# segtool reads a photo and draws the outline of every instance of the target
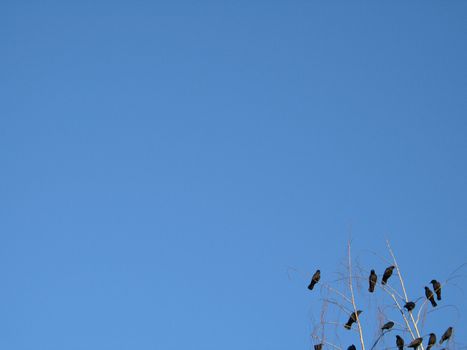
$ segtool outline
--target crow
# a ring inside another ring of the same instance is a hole
[[[437,305],[436,301],[434,300],[434,296],[432,291],[426,286],[425,287],[425,293],[426,297],[431,303],[433,307],[436,307]]]
[[[381,329],[382,329],[382,331],[386,330],[390,330],[394,325],[394,322],[392,321],[388,321],[390,322],[385,323]]]
[[[453,329],[453,327],[449,327],[442,336],[440,341],[439,344],[442,344],[445,340],[449,340],[450,336],[451,337]]]
[[[415,308],[416,304],[414,302],[410,301],[408,302],[404,305],[404,308],[408,309],[406,310],[410,312],[411,311]]]
[[[381,284],[385,285],[386,284],[388,280],[391,276],[395,267],[396,266],[390,266],[386,268],[383,275]]]
[[[356,348],[354,344],[353,344],[346,349],[348,350],[356,350]]]
[[[314,285],[319,282],[320,278],[320,270],[318,269],[313,275],[310,283],[308,287],[309,290],[313,290]]]
[[[415,339],[406,347],[413,348],[414,350],[418,348],[418,346],[420,346],[423,340],[423,339],[424,338],[420,337]]]
[[[372,268],[369,278],[369,292],[372,293],[374,292],[374,289],[377,282],[377,276],[374,270]]]
[[[361,310],[357,310],[357,315],[353,312],[350,316],[347,322],[343,327],[349,330],[350,330],[353,323],[357,321],[357,316],[358,316],[363,312]]]
[[[322,350],[322,345],[324,344],[320,343],[319,344],[315,344],[314,346],[314,350]]]
[[[427,349],[425,350],[430,350],[432,346],[434,346],[436,343],[436,335],[434,333],[430,333],[428,342]]]
[[[437,300],[441,300],[441,285],[438,281],[433,279],[430,283],[434,284],[433,285],[433,289],[437,296]]]
[[[403,338],[402,338],[398,335],[396,335],[396,344],[398,348],[398,350],[403,350],[404,346],[404,342]]]

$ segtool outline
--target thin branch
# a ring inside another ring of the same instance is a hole
[[[353,306],[355,316],[360,338],[360,342],[362,347],[362,350],[365,350],[365,345],[363,335],[362,328],[357,310],[353,288],[352,275],[352,271],[351,250],[351,243],[349,239],[348,246],[348,260],[349,284],[349,288],[351,295],[352,306]]]
[[[388,250],[393,260],[394,264],[395,267],[398,274],[400,283],[402,288],[405,299],[406,303],[407,302],[409,301],[405,287],[404,281],[401,274],[397,261],[390,245],[389,240],[386,240],[387,244]],[[409,312],[410,316],[412,322],[418,338],[419,336],[420,338],[420,333],[416,322],[413,316],[412,312]],[[421,350],[425,350],[423,344],[420,344],[420,346]]]
[[[327,288],[326,289],[337,294],[343,298],[346,301],[351,304],[353,304],[352,303],[351,299],[336,289],[330,286],[329,284],[325,283],[320,287],[325,288]]]
[[[332,299],[326,298],[321,299],[325,302],[336,305],[337,306],[347,314],[351,315],[352,311],[348,309],[340,303],[339,302]]]
[[[390,295],[399,311],[401,314],[406,324],[407,329],[411,335],[414,340],[416,338],[411,327],[409,322],[404,312],[402,307],[397,300],[394,294],[387,290],[381,285],[381,288],[387,292]]]
[[[394,329],[391,329],[385,332],[384,331],[379,335],[377,339],[373,345],[370,350],[373,350],[381,339],[382,339],[383,336],[393,330]]]
[[[342,348],[330,342],[326,341],[322,338],[321,339],[318,337],[314,335],[312,335],[312,338],[316,339],[319,342],[323,344],[329,345],[330,346],[336,349],[337,350],[343,350]]]
[[[429,299],[425,299],[420,307],[417,315],[417,316],[416,322],[417,326],[420,320],[421,313],[425,305],[427,304],[428,300]]]

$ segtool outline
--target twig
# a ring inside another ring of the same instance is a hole
[[[351,299],[339,291],[329,285],[330,284],[325,283],[323,285],[322,283],[322,288],[325,288],[337,294],[343,298],[346,301],[351,304],[353,304],[352,303]]]
[[[342,348],[330,342],[326,341],[322,338],[321,339],[318,337],[314,335],[312,335],[312,339],[313,338],[320,342],[321,343],[328,345],[338,350],[342,350]]]
[[[390,245],[389,240],[386,240],[387,244],[388,250],[393,260],[394,264],[395,267],[398,274],[401,286],[405,299],[406,303],[407,302],[409,301],[402,276],[394,254]],[[420,337],[420,333],[416,322],[413,316],[412,312],[409,312],[413,325],[417,335],[417,337]],[[425,350],[423,344],[420,344],[420,346],[421,350]],[[415,338],[412,333],[413,338],[415,339]]]
[[[362,350],[365,350],[365,345],[363,335],[362,328],[357,310],[353,288],[352,277],[352,271],[351,250],[351,243],[349,239],[348,246],[348,259],[349,281],[349,288],[351,295],[351,299],[358,328]]]
[[[377,339],[373,345],[370,350],[373,350],[376,346],[377,344],[383,336],[393,330],[394,329],[391,329],[385,332],[384,331],[379,335]]]
[[[352,312],[352,311],[348,309],[340,303],[332,299],[326,298],[321,299],[325,302],[336,305],[337,306],[346,313],[350,315]]]
[[[411,327],[409,322],[404,312],[402,307],[397,300],[394,294],[392,293],[388,290],[383,287],[383,285],[380,285],[382,289],[390,295],[394,302],[396,306],[400,312],[406,324],[407,329],[411,335],[414,340],[416,338]]]

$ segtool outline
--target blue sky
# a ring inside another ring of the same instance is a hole
[[[467,14],[466,1],[170,1],[46,1],[4,1],[0,6],[1,71],[0,142],[0,348],[9,350],[54,349],[309,349],[312,317],[320,311],[319,294],[307,292],[308,274],[321,267],[323,280],[336,278],[351,233],[356,257],[381,273],[386,265],[367,250],[385,255],[385,238],[390,238],[413,296],[423,296],[423,286],[433,278],[444,280],[454,268],[467,261],[467,98]],[[466,289],[466,278],[460,278],[457,288],[445,288],[445,303],[457,305],[461,318],[449,307],[437,313],[433,324],[440,329],[455,324],[459,345],[465,344],[467,304],[460,289]],[[288,278],[288,265],[298,270]]]

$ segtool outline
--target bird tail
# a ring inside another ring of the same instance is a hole
[[[351,329],[351,324],[347,323],[344,325],[344,329],[345,328],[349,330]]]

